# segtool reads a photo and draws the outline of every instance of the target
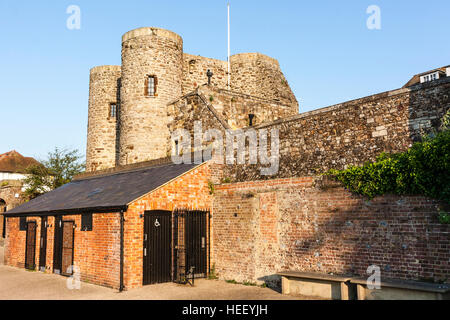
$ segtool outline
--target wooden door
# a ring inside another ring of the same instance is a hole
[[[144,258],[143,273],[143,285],[169,282],[172,281],[172,219],[171,212],[163,211],[153,211],[145,213],[144,224],[144,250],[143,254]]]
[[[75,223],[72,221],[63,221],[62,251],[61,274],[67,276],[73,275],[73,269],[74,247],[74,233]]]
[[[36,228],[37,230],[36,222],[28,222],[27,224],[26,241],[25,264],[25,268],[31,270],[35,270],[36,266],[35,262],[36,240]]]

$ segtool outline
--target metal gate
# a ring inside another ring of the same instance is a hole
[[[62,258],[62,217],[60,216],[56,216],[55,218],[54,233],[54,244],[53,265],[53,272],[57,274],[61,274],[62,264],[61,266]]]
[[[174,250],[174,281],[180,283],[186,283],[189,279],[206,277],[208,273],[209,260],[209,233],[210,215],[209,211],[195,210],[197,211],[179,209],[174,212],[174,241],[175,245]]]
[[[26,239],[25,268],[31,270],[35,270],[36,267],[35,262],[36,239],[36,228],[37,230],[36,222],[28,222],[27,225]]]
[[[46,261],[47,241],[47,225],[48,225],[47,221],[48,221],[47,217],[42,217],[41,220],[41,235],[40,244],[39,265],[39,270],[43,272],[45,272],[46,268]]]
[[[143,284],[145,285],[169,282],[172,280],[172,212],[168,211],[150,211],[145,213],[144,220],[144,238],[143,255],[144,259],[143,272]]]

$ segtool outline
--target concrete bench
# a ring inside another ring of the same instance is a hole
[[[315,273],[291,271],[278,272],[278,275],[282,277],[282,293],[288,295],[301,295],[315,297],[320,297],[325,299],[342,300],[348,300],[353,297],[352,291],[349,285],[351,278],[350,276],[341,276]]]
[[[361,278],[353,278],[349,281],[352,285],[356,285],[357,296],[358,300],[450,300],[450,284],[438,284],[413,281],[384,279],[380,284],[381,289],[369,289],[367,286],[367,279]]]

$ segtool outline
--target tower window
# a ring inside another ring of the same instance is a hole
[[[249,125],[250,127],[254,125],[254,120],[255,116],[256,115],[252,114],[247,115],[249,116]]]
[[[145,95],[151,97],[157,96],[157,77],[152,75],[146,78],[145,91]]]
[[[116,118],[117,116],[117,104],[115,103],[111,103],[110,106],[110,118]]]

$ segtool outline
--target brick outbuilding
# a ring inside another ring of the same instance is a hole
[[[212,166],[207,162],[200,165],[190,164],[175,165],[171,163],[141,164],[136,168],[127,167],[80,176],[71,183],[37,198],[8,212],[5,254],[5,261],[7,265],[69,276],[78,273],[83,281],[119,289],[130,289],[153,283],[177,280],[182,282],[190,275],[206,277],[209,271],[210,243],[209,236],[211,197],[209,186]]]

